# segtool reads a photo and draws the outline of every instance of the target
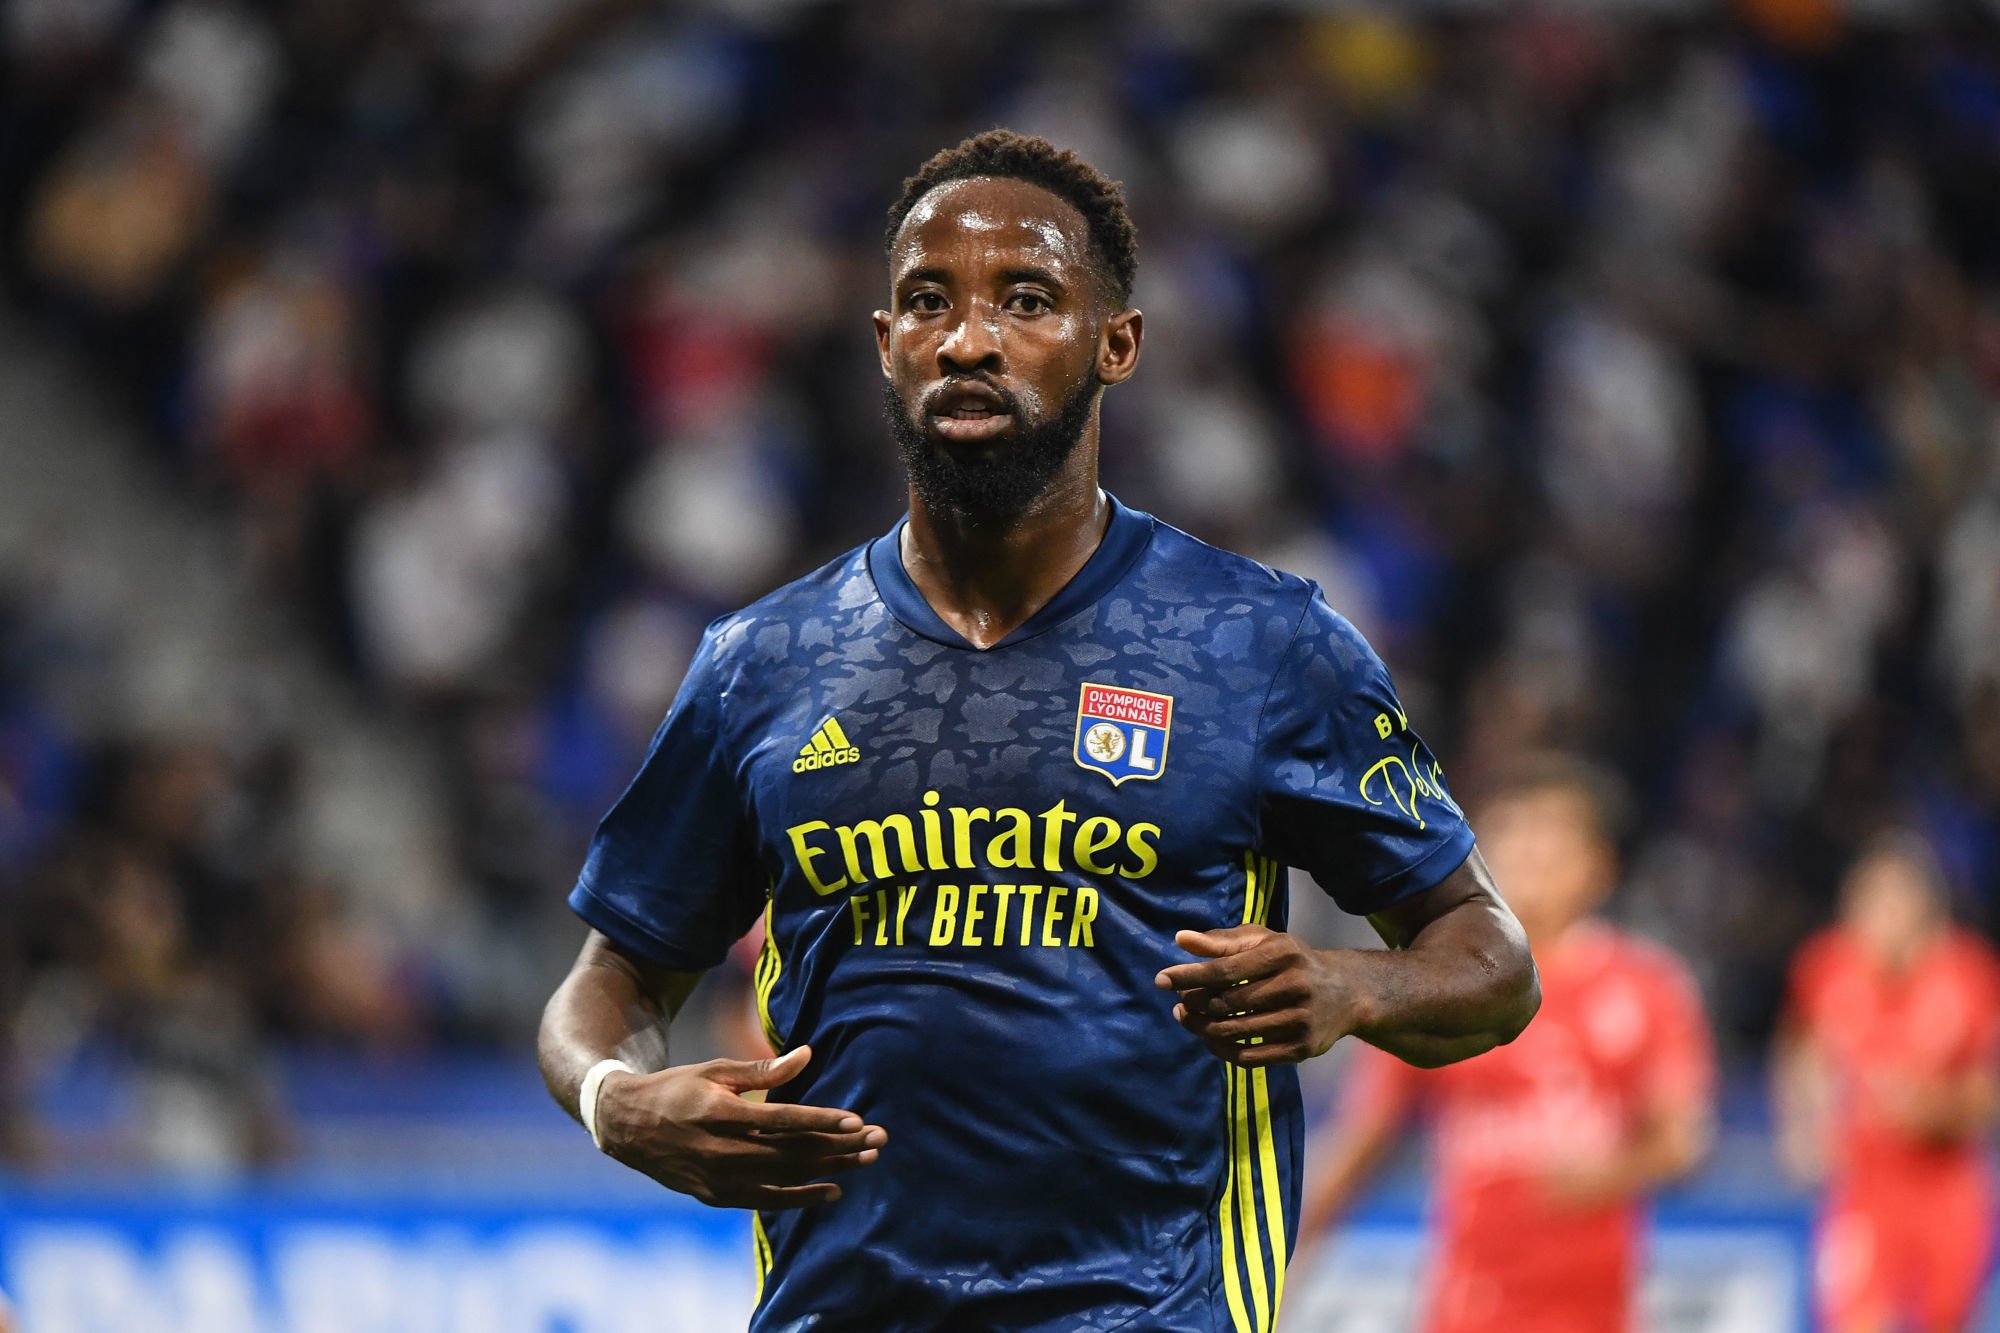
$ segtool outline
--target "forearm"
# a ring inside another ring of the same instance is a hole
[[[1449,910],[1438,913],[1405,938],[1394,920],[1375,920],[1391,949],[1357,951],[1344,963],[1356,987],[1360,1017],[1353,1034],[1413,1065],[1431,1067],[1465,1059],[1512,1040],[1524,1029],[1540,1005],[1540,985],[1524,933],[1507,908],[1484,884],[1484,868],[1476,853],[1468,862],[1465,898]]]
[[[692,985],[692,980],[658,973],[618,952],[594,934],[544,1009],[538,1040],[538,1055],[545,1082],[552,1096],[572,1117],[578,1115],[578,1091],[589,1068],[606,1058],[622,1058],[641,1070],[659,1070],[667,1065],[667,1033],[672,1011]]]
[[[1824,1176],[1830,1116],[1829,1097],[1825,1076],[1809,1040],[1791,1031],[1781,1031],[1772,1060],[1771,1101],[1780,1163],[1800,1182],[1816,1183]]]
[[[2000,1087],[1989,1073],[1977,1072],[1947,1077],[1940,1081],[1933,1095],[1919,1100],[1918,1130],[1927,1138],[1942,1144],[1956,1144],[1977,1141],[1990,1131],[2000,1110]]]
[[[1688,1174],[1707,1154],[1713,1139],[1711,1119],[1704,1109],[1682,1109],[1662,1114],[1613,1161],[1612,1170],[1619,1193],[1629,1196],[1645,1193],[1673,1182]]]

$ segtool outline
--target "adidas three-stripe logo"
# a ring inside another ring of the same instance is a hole
[[[801,749],[792,766],[796,774],[859,761],[860,755],[844,732],[836,718],[829,715],[816,729],[809,743]]]

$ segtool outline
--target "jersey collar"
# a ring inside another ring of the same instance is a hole
[[[1121,580],[1152,538],[1155,522],[1151,515],[1127,507],[1107,492],[1111,513],[1106,532],[1096,550],[1069,582],[1043,608],[986,651],[997,651],[1048,631],[1095,603]],[[939,618],[910,578],[900,558],[900,536],[908,520],[907,513],[889,532],[869,543],[867,564],[878,594],[897,621],[921,636],[957,649],[981,651]]]

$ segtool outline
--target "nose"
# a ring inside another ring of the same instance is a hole
[[[956,316],[954,322],[939,345],[937,356],[940,372],[946,375],[962,374],[978,371],[996,372],[1001,369],[1002,359],[997,324],[998,310],[990,309],[984,302],[971,302]]]

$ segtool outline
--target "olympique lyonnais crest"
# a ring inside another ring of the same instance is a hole
[[[1159,778],[1166,763],[1173,705],[1171,696],[1122,687],[1085,683],[1081,689],[1073,756],[1080,766],[1104,774],[1115,786],[1127,780]]]

